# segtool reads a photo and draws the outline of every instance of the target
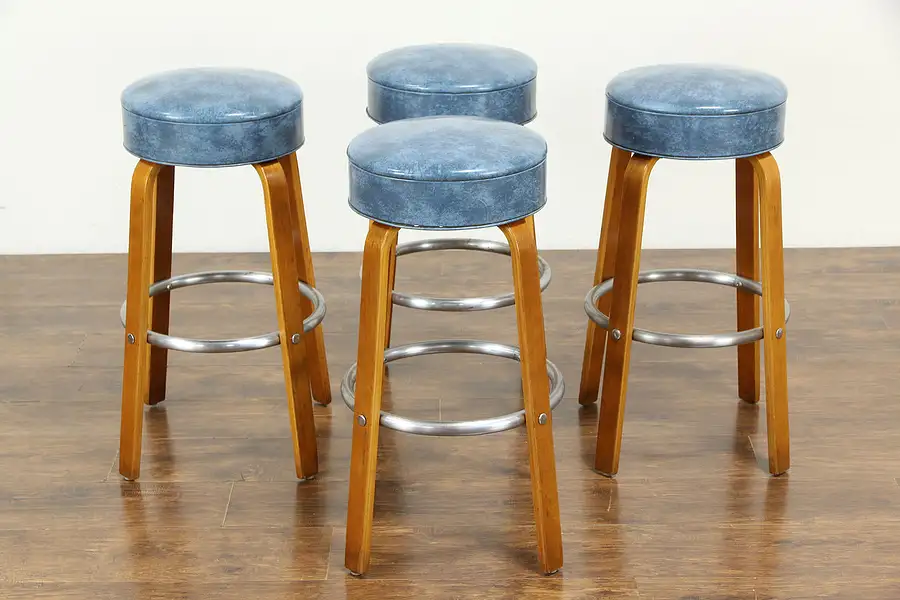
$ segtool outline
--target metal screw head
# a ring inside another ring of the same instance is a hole
[[[358,415],[356,419],[359,426],[366,426],[367,421],[364,415]]]
[[[783,337],[783,333],[784,333],[782,328],[778,328],[775,333],[775,335],[777,339],[781,339]]]
[[[128,335],[127,333],[127,339],[130,345],[135,343],[135,337],[134,335],[129,333]]]
[[[619,340],[621,337],[621,331],[617,329],[613,329],[611,333],[612,336],[614,340]]]
[[[548,420],[548,417],[546,413],[541,413],[538,418],[538,422],[541,426],[542,425],[546,424]]]
[[[300,341],[300,336],[297,332],[291,336],[291,342],[294,344],[298,344]]]

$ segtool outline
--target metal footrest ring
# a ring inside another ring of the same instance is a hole
[[[514,293],[483,297],[461,298],[446,298],[419,296],[394,291],[392,297],[393,304],[423,310],[454,312],[465,312],[485,310],[511,306],[515,304]],[[508,244],[488,240],[464,238],[424,240],[404,243],[397,246],[397,257],[421,252],[445,250],[473,250],[510,256],[511,252]],[[539,255],[540,285],[542,292],[550,285],[552,275],[550,265]]]
[[[632,339],[638,342],[661,346],[684,348],[717,348],[741,345],[758,341],[763,339],[763,328],[759,327],[732,333],[710,334],[687,334],[655,332],[634,327]],[[638,283],[674,281],[710,283],[744,289],[761,297],[763,292],[761,283],[733,274],[709,270],[689,269],[661,269],[642,272],[638,274]],[[584,302],[584,309],[590,319],[604,329],[609,329],[609,317],[600,311],[596,306],[598,299],[613,290],[613,279],[609,279],[589,291]],[[785,299],[785,324],[790,319],[790,304]]]
[[[184,352],[207,353],[223,353],[240,352],[261,349],[279,345],[280,337],[277,331],[253,337],[221,340],[199,340],[172,336],[152,331],[147,331],[147,340],[151,345]],[[154,296],[181,288],[212,283],[249,283],[274,285],[272,273],[262,272],[232,270],[230,271],[209,271],[180,275],[151,284],[148,295]],[[325,298],[319,291],[303,282],[298,282],[300,292],[313,303],[313,312],[303,322],[303,333],[309,332],[321,323],[325,316],[326,310]],[[120,318],[124,328],[126,320],[126,303],[122,303]]]
[[[412,434],[432,436],[472,436],[499,432],[518,427],[525,423],[525,410],[496,417],[466,421],[424,421],[410,419],[381,410],[380,424],[387,428]],[[434,340],[389,348],[385,352],[383,362],[387,363],[404,358],[434,354],[455,353],[463,353],[496,356],[520,361],[520,349],[514,346],[479,340]],[[550,409],[554,410],[561,402],[565,391],[563,376],[558,368],[548,360],[547,371],[550,382]],[[341,394],[345,404],[354,411],[357,366],[355,362],[345,374],[341,383]]]

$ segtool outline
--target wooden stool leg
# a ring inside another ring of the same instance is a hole
[[[296,251],[294,240],[294,205],[286,172],[280,160],[254,165],[261,179],[264,191],[277,312],[290,421],[294,445],[294,456],[297,477],[303,479],[314,476],[318,472],[316,438],[309,378],[307,371],[305,337],[303,330],[303,297],[298,288],[299,274],[298,266],[303,260]]]
[[[631,153],[613,146],[610,158],[606,193],[593,287],[613,277],[618,239],[619,223],[621,206],[622,182]],[[589,319],[588,323],[579,393],[579,404],[588,405],[597,401],[602,371],[603,361],[608,332]],[[597,307],[608,316],[612,297],[608,294],[598,299]]]
[[[751,162],[747,159],[737,159],[735,164],[736,180],[736,274],[754,281],[759,281],[759,200],[758,187]],[[737,346],[738,368],[738,396],[747,403],[756,404],[760,397],[760,343],[754,343]],[[759,327],[759,296],[747,290],[738,288],[736,292],[737,300],[737,331]]]
[[[171,166],[162,166],[157,179],[152,230],[153,282],[170,278],[172,274],[172,254],[174,191],[174,176],[175,168]],[[166,395],[167,367],[167,348],[149,345],[149,381],[148,394],[144,401],[149,405],[154,405],[164,400]],[[149,329],[162,334],[169,334],[170,294],[166,293],[150,298],[150,314]]]
[[[397,239],[395,239],[390,252],[390,260],[388,274],[389,279],[388,282],[389,298],[395,288],[396,264],[396,253]],[[393,302],[389,301],[387,309],[386,335],[385,348],[389,347],[391,342]]]
[[[609,329],[610,340],[606,358],[597,435],[597,446],[595,458],[595,469],[602,474],[611,477],[617,473],[620,451],[632,338],[646,195],[650,173],[658,158],[640,155],[634,155],[629,162],[624,177],[624,188],[622,202]]]
[[[760,194],[762,265],[764,349],[765,359],[765,379],[769,469],[772,474],[779,476],[790,468],[790,438],[789,431],[786,347],[787,335],[785,327],[783,250],[780,173],[775,159],[769,152],[749,159],[757,178]]]
[[[292,207],[291,218],[293,233],[294,252],[297,259],[297,268],[299,279],[312,287],[316,286],[313,264],[311,253],[296,152],[279,159],[288,181]],[[329,405],[332,399],[325,347],[323,325],[314,328],[305,338],[307,349],[307,358],[313,398],[322,405]],[[300,299],[303,314],[308,317],[313,311],[313,303],[301,294]]]
[[[345,567],[355,574],[362,574],[369,568],[378,441],[384,372],[384,354],[388,308],[390,304],[389,281],[391,254],[396,244],[399,229],[371,222],[363,257],[356,387],[349,489],[345,558]]]
[[[500,227],[509,242],[512,260],[517,324],[520,349],[524,402],[534,511],[538,544],[538,556],[541,569],[546,575],[556,571],[563,565],[563,555],[551,413],[549,401],[549,383],[546,366],[547,357],[537,254],[533,217],[526,218]]]
[[[141,160],[136,167],[132,179],[127,284],[125,338],[119,460],[119,473],[128,480],[138,479],[140,472],[144,399],[148,396],[150,354],[147,341],[150,316],[149,288],[153,280],[153,215],[157,182],[162,166]]]

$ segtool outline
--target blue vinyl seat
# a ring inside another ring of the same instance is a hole
[[[435,229],[464,229],[496,226],[524,218],[537,212],[546,203],[546,143],[540,135],[513,123],[477,117],[459,116],[439,116],[399,120],[372,128],[357,136],[350,144],[347,152],[350,165],[350,187],[349,202],[352,209],[368,219],[402,228]]]
[[[761,154],[777,147],[783,142],[787,88],[779,79],[761,72],[722,66],[698,64],[674,64],[642,67],[623,72],[611,80],[606,88],[607,104],[605,138],[614,146],[640,154],[666,158],[693,159],[720,159],[745,157]]]
[[[530,57],[516,50],[501,47],[473,44],[446,43],[411,46],[388,51],[374,58],[367,66],[368,84],[368,114],[375,122],[382,123],[409,118],[442,115],[456,115],[477,116],[523,124],[532,120],[536,115],[536,85],[537,65]]]
[[[302,111],[303,92],[295,82],[278,74],[258,70],[223,68],[193,68],[165,72],[144,78],[127,87],[121,95],[124,130],[124,146],[131,153],[150,162],[180,166],[224,166],[259,163],[279,158],[297,150],[304,142]]]

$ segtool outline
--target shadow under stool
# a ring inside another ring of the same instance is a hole
[[[363,256],[358,357],[340,385],[343,399],[354,412],[346,542],[345,566],[354,574],[363,574],[369,568],[379,428],[383,426],[416,435],[475,435],[501,431],[522,425],[526,426],[540,568],[545,574],[557,571],[562,566],[562,546],[553,444],[551,409],[561,401],[565,387],[558,369],[547,361],[540,280],[533,216],[546,202],[546,143],[539,135],[514,123],[464,116],[439,116],[399,120],[362,132],[349,144],[350,182],[349,202],[353,210],[371,221]],[[507,239],[511,253],[519,347],[477,340],[436,340],[386,349],[390,324],[392,262],[400,229],[448,230],[499,227]],[[410,420],[381,410],[385,363],[407,357],[448,352],[487,354],[521,361],[524,409],[510,415],[475,421],[443,422]]]
[[[439,43],[408,46],[394,49],[376,56],[367,66],[368,92],[367,113],[372,120],[380,124],[411,118],[434,116],[467,116],[480,117],[524,125],[536,117],[536,88],[537,65],[530,57],[514,49],[489,45],[465,43]],[[394,290],[397,257],[415,253],[446,250],[464,250],[510,255],[510,247],[503,242],[469,238],[438,238],[399,243],[391,260],[389,286],[392,292],[391,314],[393,305],[422,310],[449,312],[470,312],[512,306],[515,300],[512,293],[489,297],[445,298],[418,296]],[[541,291],[549,286],[552,275],[550,267],[540,256]],[[390,345],[391,331],[389,315],[386,345]]]
[[[325,300],[316,289],[295,151],[304,143],[302,91],[293,81],[274,73],[244,69],[197,68],[165,72],[139,80],[122,92],[125,149],[140,159],[132,178],[126,303],[121,309],[125,335],[119,473],[128,480],[138,479],[140,472],[144,404],[153,405],[166,399],[167,350],[204,353],[242,352],[281,345],[297,477],[306,479],[317,474],[318,462],[312,401],[330,404],[331,394],[321,322],[325,314]],[[252,164],[260,176],[264,194],[273,273],[242,271],[214,271],[172,276],[172,238],[175,166],[226,167]],[[226,340],[194,340],[169,335],[169,292],[186,286],[228,282],[274,285],[279,331],[259,336]]]
[[[612,149],[594,283],[584,302],[589,319],[579,393],[582,406],[596,402],[602,373],[602,389],[594,468],[603,475],[614,476],[618,471],[631,347],[632,341],[681,348],[738,347],[738,396],[748,404],[760,401],[760,341],[764,341],[769,472],[778,476],[790,467],[786,349],[786,324],[791,311],[784,298],[781,189],[778,165],[770,152],[783,142],[787,90],[781,81],[764,73],[712,65],[684,64],[642,67],[622,73],[608,83],[605,135]],[[660,158],[691,160],[735,159],[736,187],[736,274],[694,269],[672,269],[638,272],[647,186],[651,170]],[[635,327],[634,318],[638,282],[695,281],[737,288],[737,333],[703,335],[653,332]],[[758,323],[760,298],[763,310],[763,324]]]

